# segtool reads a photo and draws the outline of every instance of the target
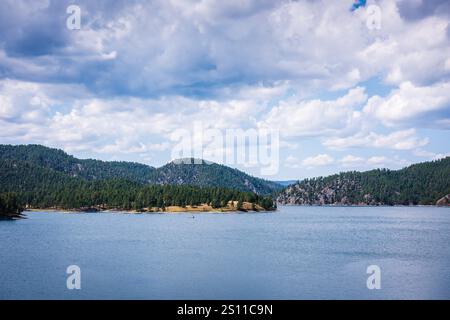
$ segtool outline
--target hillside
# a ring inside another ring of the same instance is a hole
[[[244,209],[243,204],[247,203],[254,204],[254,208],[273,209],[273,199],[255,194],[227,188],[180,185],[152,185],[124,179],[86,179],[79,176],[74,176],[45,167],[39,166],[26,161],[0,160],[0,198],[9,194],[17,195],[17,203],[21,206],[28,208],[50,208],[83,210],[112,209],[146,211],[150,208],[154,211],[165,211],[165,207],[174,206],[198,206],[206,204],[212,208],[226,208],[230,201],[237,201],[238,205],[233,208],[237,210]]]
[[[9,145],[0,145],[0,161],[17,161],[29,163],[29,164],[49,169],[75,177],[79,177],[90,180],[97,180],[116,178],[121,178],[144,183],[148,182],[152,179],[155,168],[138,163],[113,161],[109,162],[89,159],[84,160],[75,158],[61,150],[38,145],[19,145],[15,146]]]
[[[167,164],[155,170],[154,180],[151,183],[166,185],[193,185],[205,187],[225,187],[244,191],[248,191],[266,195],[271,194],[277,191],[281,190],[282,186],[274,182],[269,181],[253,177],[235,169],[230,168],[226,166],[203,161],[199,164],[183,164],[185,162],[175,161]],[[190,161],[187,163],[194,163]]]
[[[130,162],[110,162],[90,159],[82,160],[67,154],[61,150],[46,147],[39,145],[0,145],[0,160],[3,166],[14,163],[20,164],[23,169],[29,171],[29,167],[38,168],[46,169],[51,178],[58,173],[65,174],[64,180],[68,177],[77,177],[88,180],[122,179],[152,185],[190,185],[202,187],[223,187],[265,195],[271,194],[281,189],[279,184],[250,176],[241,171],[213,163],[191,164],[184,164],[173,162],[159,168],[155,168],[142,164]],[[23,176],[22,179],[30,179]],[[33,173],[28,171],[28,175]]]
[[[303,180],[287,187],[279,194],[277,201],[281,204],[334,205],[427,205],[436,204],[437,201],[450,193],[450,156],[440,160],[416,164],[400,170],[377,169],[365,172],[346,172],[334,175]]]

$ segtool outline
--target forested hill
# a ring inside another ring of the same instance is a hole
[[[4,165],[14,163],[19,164],[23,167],[30,166],[42,168],[49,170],[53,173],[61,173],[71,177],[77,177],[89,180],[123,179],[144,184],[173,185],[190,185],[204,187],[220,187],[266,195],[270,194],[281,189],[280,184],[250,176],[241,171],[217,164],[202,162],[198,164],[183,164],[172,162],[160,168],[151,167],[143,164],[128,162],[110,162],[88,159],[84,160],[73,157],[60,150],[37,145],[0,145],[0,161]]]
[[[360,205],[432,205],[450,193],[450,157],[438,160],[416,164],[400,170],[377,169],[365,172],[346,172],[329,176],[303,180],[285,188],[279,195],[277,199],[280,204],[315,204]]]
[[[169,163],[162,167],[156,169],[155,179],[152,183],[166,185],[191,185],[204,186],[225,187],[238,190],[254,192],[258,194],[269,195],[282,189],[281,185],[277,183],[253,177],[235,169],[219,164],[202,161],[197,164],[182,164],[185,162],[192,163],[191,159],[185,159],[181,162],[177,161]]]
[[[17,199],[17,203],[20,207],[45,209],[50,208],[84,210],[96,210],[111,209],[144,211],[150,209],[160,211],[170,206],[198,206],[206,204],[213,208],[220,208],[229,207],[232,200],[238,203],[231,209],[240,210],[246,202],[266,210],[274,209],[273,198],[261,196],[251,192],[245,192],[234,189],[214,187],[205,187],[182,185],[150,185],[145,183],[123,179],[86,179],[79,176],[75,176],[46,167],[36,165],[30,162],[13,160],[0,160],[0,216],[10,216],[12,199]]]
[[[142,164],[129,162],[120,162],[114,161],[108,162],[90,159],[82,160],[69,155],[62,150],[50,148],[40,145],[19,145],[15,146],[9,145],[0,145],[0,161],[8,161],[25,162],[31,165],[49,169],[75,177],[79,177],[90,180],[99,180],[116,178],[120,178],[143,183],[151,181],[156,168]]]

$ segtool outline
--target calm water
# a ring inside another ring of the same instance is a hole
[[[28,219],[19,221],[0,221],[0,299],[18,298],[37,299],[49,298],[76,299],[296,299],[406,299],[450,299],[450,209],[416,207],[376,208],[282,207],[277,213],[239,214],[196,214],[193,220],[191,214],[150,214],[134,215],[115,213],[66,214],[62,213],[28,213]],[[81,290],[66,290],[66,267],[74,264],[81,267]],[[374,264],[381,267],[381,290],[368,290],[366,286],[366,267]]]

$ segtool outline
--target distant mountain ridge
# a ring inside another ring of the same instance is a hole
[[[283,186],[284,187],[286,187],[293,184],[297,183],[300,180],[276,180],[278,181],[273,181]]]
[[[58,149],[50,148],[40,145],[0,145],[0,167],[11,169],[13,165],[18,166],[29,174],[45,174],[51,177],[55,176],[55,180],[61,181],[70,177],[91,180],[123,179],[135,182],[153,185],[190,185],[204,187],[218,187],[227,188],[267,195],[281,190],[282,186],[274,182],[254,177],[236,169],[214,163],[203,161],[198,164],[187,164],[174,161],[159,168],[155,168],[147,165],[131,162],[105,161],[89,159],[78,159]],[[15,171],[19,178],[20,173]],[[26,176],[21,178],[27,180]]]
[[[439,160],[415,164],[400,170],[377,169],[365,172],[346,172],[325,177],[321,177],[303,180],[287,187],[278,195],[277,200],[279,204],[318,205],[430,205],[445,203],[446,196],[450,194],[450,156]]]

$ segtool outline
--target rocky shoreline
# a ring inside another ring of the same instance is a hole
[[[309,206],[343,206],[341,207],[350,206],[362,207],[393,206],[436,206],[441,207],[450,206],[450,194],[448,194],[443,197],[439,199],[433,204],[416,204],[412,203],[408,204],[388,204],[381,202],[369,201],[371,202],[364,202],[352,203],[345,197],[340,201],[335,202],[331,204],[325,197],[321,197],[321,198],[315,201],[309,201],[304,198],[296,196],[284,197],[279,196],[277,203],[281,205],[286,205]]]
[[[287,206],[294,206],[315,207],[444,207],[449,206],[450,208],[450,205],[445,205],[433,204],[431,205],[413,204],[406,205],[402,204],[396,204],[392,205],[386,204],[363,204],[365,203],[357,204],[344,204],[340,203],[330,204],[321,204],[319,203],[315,204],[311,204],[303,203],[305,204],[289,203],[278,203],[278,205]]]
[[[227,207],[215,208],[206,204],[195,206],[173,206],[144,208],[140,210],[128,210],[120,208],[93,207],[73,208],[60,208],[56,207],[44,208],[27,208],[26,211],[35,212],[49,211],[52,212],[81,213],[98,212],[118,212],[139,214],[144,213],[227,213],[250,212],[261,212],[276,211],[274,210],[267,210],[256,204],[245,202],[242,203],[241,207],[238,207],[237,201],[229,203]]]

